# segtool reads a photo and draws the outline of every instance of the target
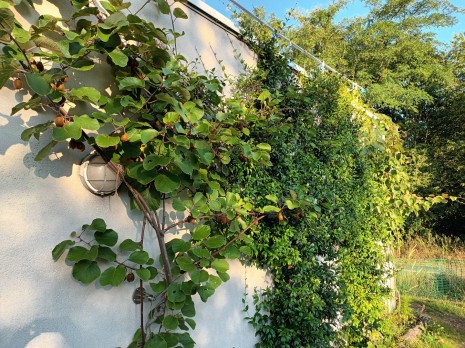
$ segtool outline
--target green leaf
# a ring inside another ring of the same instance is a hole
[[[17,25],[15,25],[12,33],[13,37],[20,43],[26,43],[30,41],[31,37],[30,33],[19,26]]]
[[[108,229],[104,232],[95,232],[94,236],[96,240],[99,244],[101,244],[109,246],[113,246],[117,243],[118,237],[118,236],[117,232],[111,229]]]
[[[185,333],[179,335],[179,342],[183,347],[184,348],[194,348],[195,344],[195,343],[189,334]]]
[[[186,256],[180,256],[176,258],[176,262],[179,266],[181,270],[188,272],[194,271],[196,267],[193,262],[191,258]]]
[[[172,283],[171,283],[169,287],[167,292],[168,300],[172,302],[177,303],[184,302],[186,298],[186,297],[185,293],[181,290],[181,288],[180,284]]]
[[[97,219],[94,219],[89,227],[94,230],[100,232],[105,232],[107,228],[107,226],[104,220],[100,218],[95,218]],[[84,225],[83,228],[84,230]]]
[[[170,9],[169,5],[166,0],[157,0],[158,5],[159,9],[162,14],[168,14],[170,13]]]
[[[120,142],[120,138],[117,136],[110,136],[106,134],[99,134],[96,138],[96,144],[101,147],[104,148],[106,148],[111,147],[116,145]]]
[[[79,125],[74,123],[75,122],[68,122],[65,127],[57,127],[53,128],[52,134],[52,138],[57,141],[63,141],[67,139],[72,138],[77,140],[78,139],[82,136],[82,129]]]
[[[144,348],[168,348],[166,341],[163,338],[160,334],[158,334],[151,338],[145,343]]]
[[[103,286],[110,285],[114,287],[115,287],[119,285],[124,282],[126,275],[126,269],[123,265],[119,265],[116,267],[111,267],[107,269],[101,274],[100,279],[100,284]]]
[[[59,56],[63,56],[63,53],[56,41],[44,36],[38,36],[40,37],[35,37],[32,41],[39,47],[44,48],[50,51]]]
[[[73,277],[84,284],[89,284],[96,280],[100,276],[101,272],[100,269],[95,261],[83,260],[73,265],[72,274]]]
[[[161,281],[157,283],[150,283],[151,290],[158,294],[159,293],[163,292],[166,288],[166,281]]]
[[[54,261],[57,261],[68,247],[74,245],[75,243],[74,241],[70,240],[65,240],[56,245],[52,251],[52,257]]]
[[[70,66],[72,69],[80,71],[86,71],[90,70],[95,66],[94,62],[90,59],[86,58],[79,58],[75,60],[74,60]]]
[[[209,277],[209,275],[207,271],[203,270],[197,270],[191,273],[190,274],[191,279],[195,284],[199,285],[200,283],[208,281]]]
[[[180,187],[180,182],[181,184],[179,177],[175,175],[168,172],[165,173],[167,174],[160,174],[155,177],[155,187],[159,192],[164,193],[170,193],[176,190]]]
[[[210,236],[211,230],[210,226],[206,225],[199,225],[201,226],[197,226],[192,233],[192,239],[195,240],[202,240]]]
[[[226,240],[225,237],[218,235],[216,236],[211,237],[203,242],[207,248],[214,249],[218,248],[226,244]]]
[[[121,251],[125,251],[130,252],[137,250],[141,248],[141,244],[130,239],[126,239],[120,244],[119,248]]]
[[[198,292],[200,296],[202,301],[204,302],[208,301],[206,300],[213,295],[215,291],[212,287],[207,285],[208,286],[203,286],[199,287]]]
[[[122,67],[126,67],[128,63],[128,58],[118,47],[111,52],[109,53],[108,54],[115,65]]]
[[[168,347],[174,347],[179,343],[178,334],[174,333],[160,333],[160,334],[167,343]]]
[[[147,280],[151,279],[151,274],[150,270],[143,268],[136,270],[135,272],[141,280],[145,281],[149,281]]]
[[[143,251],[135,251],[131,253],[128,259],[130,261],[141,265],[146,263],[149,259],[150,258],[147,252]]]
[[[52,140],[52,141],[42,148],[35,157],[34,159],[35,161],[39,161],[43,159],[48,156],[53,148],[58,142],[54,140]]]
[[[186,300],[184,305],[181,310],[182,314],[187,317],[195,317],[196,312],[194,303],[189,296]]]
[[[229,270],[229,264],[226,260],[222,259],[216,259],[211,263],[211,267],[217,271],[220,272],[225,272]]]
[[[14,15],[12,11],[10,9],[6,8],[0,8],[0,21],[1,27],[0,25],[1,30],[6,32],[7,33],[12,33],[13,30],[15,25],[14,24]]]
[[[168,330],[174,330],[178,327],[179,323],[179,322],[177,318],[171,315],[167,315],[163,320],[162,325]]]
[[[191,101],[189,101],[184,104],[184,108],[187,112],[187,116],[188,116],[190,122],[195,123],[196,123],[202,118],[204,114],[204,110],[200,109],[197,105],[197,104]]]
[[[149,170],[151,170],[158,166],[163,167],[167,166],[170,162],[170,158],[165,156],[161,156],[154,154],[152,154],[147,156],[144,160],[143,165],[144,169]]]
[[[145,87],[145,81],[135,77],[126,77],[119,81],[119,86],[121,90],[138,88],[142,88]]]
[[[12,108],[11,115],[13,115],[19,111],[23,109],[33,109],[41,105],[42,100],[40,96],[36,95],[34,95],[29,101],[25,102],[21,102]],[[54,122],[50,121],[30,128],[35,128],[45,124],[50,125]],[[40,133],[44,131],[49,127],[47,126],[46,128],[38,132]],[[26,130],[22,132],[24,133],[28,130]],[[29,136],[30,137],[26,139],[28,140],[31,137]],[[1,62],[0,60],[0,64],[1,66]],[[1,56],[0,59],[1,61]],[[1,75],[1,70],[0,73]],[[1,84],[0,87],[1,89]]]
[[[276,212],[278,213],[282,210],[278,207],[274,206],[265,206],[262,208],[262,212],[266,213],[269,212]]]
[[[25,130],[21,133],[21,139],[24,141],[28,141],[32,135],[36,134],[40,134],[50,128],[50,127],[53,123],[53,121],[50,121],[45,123],[34,126]]]
[[[97,105],[101,97],[101,93],[95,88],[91,87],[81,87],[79,88],[72,89],[70,95],[80,100],[87,101],[87,100]]]
[[[87,115],[83,115],[81,116],[74,116],[73,118],[73,122],[83,129],[92,130],[96,131],[96,130],[100,129],[100,124],[97,119],[92,118]]]
[[[208,284],[214,289],[218,288],[222,283],[222,281],[220,277],[213,275],[209,275],[209,282]]]
[[[98,258],[104,260],[108,261],[113,262],[116,260],[116,255],[111,248],[104,246],[99,246],[98,253]]]
[[[94,245],[89,249],[86,248],[81,246],[74,246],[70,248],[66,259],[71,262],[78,262],[82,260],[87,260],[92,261],[96,260],[96,259],[98,255],[98,246]]]
[[[228,248],[221,253],[221,255],[229,259],[236,259],[240,257],[241,255],[239,249],[233,246],[229,246]]]
[[[51,91],[51,87],[50,85],[41,75],[32,73],[26,73],[25,75],[27,84],[28,84],[32,91],[33,91],[39,95],[42,96],[48,95]]]
[[[223,282],[227,282],[230,278],[229,274],[227,273],[221,272],[217,272],[218,275]]]
[[[196,322],[193,319],[189,318],[185,318],[186,323],[189,325],[192,330],[195,330],[196,326]]]
[[[265,198],[273,202],[274,203],[278,203],[278,197],[275,195],[266,195]]]
[[[257,144],[257,148],[262,149],[260,150],[271,151],[271,146],[269,144],[263,143],[259,143],[261,144]]]
[[[175,8],[173,12],[173,15],[177,18],[187,19],[188,17],[186,13],[180,8]]]
[[[141,195],[152,210],[156,211],[160,206],[161,201],[160,200],[160,193],[154,190],[150,187],[148,187],[148,188],[141,192]]]
[[[190,250],[191,248],[191,243],[187,241],[185,241],[181,239],[172,239],[174,240],[170,241],[171,248],[175,253],[178,252],[186,252]]]
[[[143,144],[145,144],[147,143],[155,137],[159,135],[159,132],[154,129],[146,129],[141,132],[141,140]]]

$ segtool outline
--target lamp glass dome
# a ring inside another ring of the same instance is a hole
[[[83,185],[91,192],[97,195],[104,196],[114,194],[121,184],[121,180],[113,170],[109,168],[104,159],[96,153],[92,153],[83,159],[80,169],[80,175]]]

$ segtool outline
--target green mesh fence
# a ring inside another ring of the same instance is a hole
[[[465,301],[465,261],[459,260],[433,259],[395,259],[396,277],[397,287],[401,295],[408,295],[439,299],[444,299],[458,301]]]

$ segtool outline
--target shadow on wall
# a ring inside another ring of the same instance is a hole
[[[0,347],[9,347],[42,348],[71,348],[68,343],[67,336],[72,332],[74,336],[79,332],[78,328],[74,325],[70,319],[65,317],[51,319],[47,318],[37,320],[11,334],[11,332],[8,336],[8,332],[0,332]],[[67,326],[68,333],[54,332],[57,327],[62,327]]]

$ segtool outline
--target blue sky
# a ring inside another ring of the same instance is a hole
[[[284,18],[287,10],[291,8],[310,10],[320,7],[325,7],[333,1],[329,0],[259,0],[235,0],[250,11],[255,7],[263,6],[268,13],[274,12],[279,18]],[[444,28],[436,30],[438,39],[446,43],[450,42],[456,33],[465,32],[465,14],[457,14],[458,23],[454,26],[449,28]],[[340,13],[337,18],[348,18],[364,14],[368,11],[356,0]],[[203,0],[208,4],[215,9],[227,16],[229,13],[227,9],[228,0]],[[457,6],[465,6],[465,0],[451,0],[452,3]]]

